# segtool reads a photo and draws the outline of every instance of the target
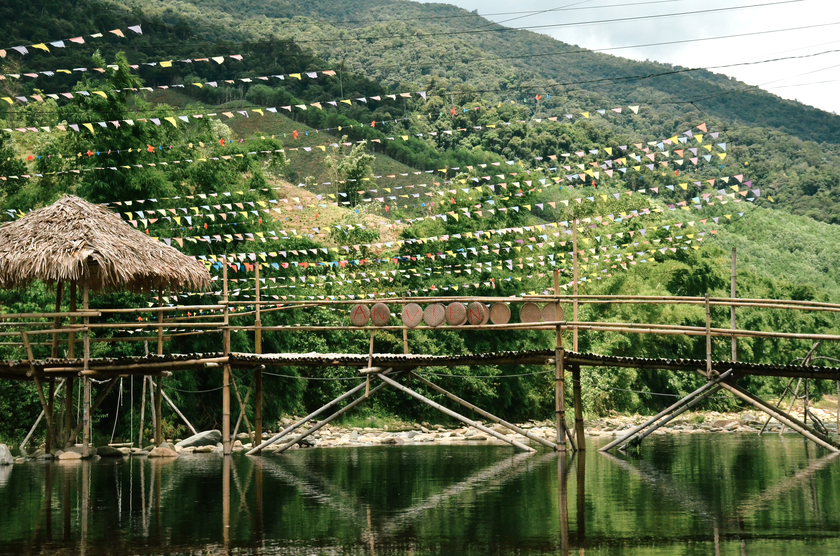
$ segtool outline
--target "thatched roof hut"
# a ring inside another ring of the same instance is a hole
[[[37,279],[50,284],[66,281],[86,281],[90,289],[96,291],[131,291],[205,289],[209,286],[210,276],[203,264],[133,228],[116,214],[101,206],[95,205],[75,196],[68,195],[51,206],[34,211],[16,221],[0,226],[0,287],[8,289],[26,286]]]

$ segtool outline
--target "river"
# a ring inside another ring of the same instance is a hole
[[[249,458],[243,455],[195,454],[172,460],[127,459],[53,463],[31,462],[0,468],[0,554],[168,555],[379,554],[461,554],[736,555],[840,555],[840,459],[793,435],[708,434],[655,436],[647,439],[638,455],[603,455],[595,449],[607,440],[592,438],[587,455],[562,458],[548,451],[527,455],[502,446],[401,446],[295,450],[279,456]]]

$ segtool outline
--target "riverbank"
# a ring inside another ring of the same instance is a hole
[[[367,424],[363,419],[350,425],[327,425],[290,449],[439,444],[443,445],[504,444],[501,440],[471,426],[451,427],[426,423],[415,424],[394,420],[386,422],[373,418],[368,420],[372,426],[357,426]],[[766,425],[765,433],[778,433],[784,429],[777,420],[767,421],[766,414],[750,411],[732,413],[710,412],[687,413],[655,431],[654,435],[681,434],[756,434]],[[635,415],[585,419],[584,424],[587,437],[618,436],[647,420],[650,416]],[[172,450],[170,456],[219,452],[222,448],[221,443],[215,442],[199,446],[182,447],[177,445],[180,439],[168,440],[165,448]],[[516,425],[530,434],[553,442],[555,438],[554,423],[550,421],[531,420]],[[808,421],[815,416],[832,435],[837,433],[836,412],[818,408],[810,408]],[[142,457],[149,456],[152,446],[143,449],[99,447],[99,455],[109,457],[130,456]],[[536,446],[537,442],[498,424],[478,421],[484,426],[508,438]],[[33,459],[52,459],[41,449],[25,456],[9,457],[11,453],[0,450],[0,463],[21,463]],[[239,433],[232,450],[238,452],[250,449],[252,445],[247,433]],[[275,429],[284,429],[298,420],[294,415],[280,419]],[[264,453],[274,453],[285,444],[281,440],[264,448]],[[801,407],[791,413],[802,421],[804,416]],[[264,442],[276,434],[266,432],[263,436]],[[783,432],[795,434],[793,430],[785,428]],[[79,459],[75,454],[67,454],[73,459]],[[81,452],[78,446],[69,451]]]

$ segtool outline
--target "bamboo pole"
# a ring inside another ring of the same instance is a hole
[[[712,348],[711,323],[709,299],[708,291],[705,296],[705,307],[706,339],[706,376],[711,378],[712,368]]]
[[[349,411],[361,403],[365,401],[385,386],[386,382],[379,382],[381,383],[371,389],[368,395],[361,396],[323,420],[305,432],[291,440],[290,442],[280,447],[276,453],[282,453],[301,441],[343,414]],[[384,375],[377,375],[381,377]]]
[[[157,423],[156,406],[154,402],[153,381],[151,377],[145,376],[146,380],[148,380],[149,386],[149,405],[152,428],[152,441],[154,446],[157,446],[156,442],[156,438],[154,437],[155,431],[154,431],[156,423]]]
[[[225,456],[229,456],[231,452],[230,431],[231,433],[230,412],[230,381],[231,369],[229,363],[225,363],[223,367],[222,409],[223,413],[222,418],[222,432],[223,452]],[[226,254],[224,258],[223,275],[223,298],[226,303],[228,300],[228,259]],[[226,357],[230,352],[230,330],[226,328],[223,335],[223,352]],[[226,304],[224,311],[224,324],[227,326],[229,322],[229,310]]]
[[[575,297],[573,301],[573,319],[576,323],[578,320],[578,310],[579,308],[578,301],[579,261],[577,235],[578,220],[576,218],[573,223],[573,281],[573,292]],[[578,343],[578,328],[573,326],[573,351],[577,353],[579,348]],[[559,296],[559,287],[555,289],[555,294]]]
[[[263,442],[259,445],[251,449],[246,455],[253,455],[259,452],[266,447],[276,442],[316,417],[332,406],[355,394],[365,387],[364,382],[339,396],[308,415],[294,424],[285,429],[273,437]]]
[[[411,371],[410,375],[424,385],[442,394],[448,398],[482,416],[514,432],[552,449],[557,450],[556,444],[548,440],[538,436],[496,416],[467,401],[462,399],[419,375]]]
[[[56,292],[55,313],[61,313],[61,307],[63,292],[64,281],[59,280],[56,287]],[[53,333],[52,346],[51,354],[52,358],[57,358],[58,354],[59,337],[59,333]],[[54,330],[60,328],[61,321],[61,317],[56,316],[54,320],[53,326]]]
[[[387,377],[383,374],[377,374],[377,377],[385,383],[409,395],[447,415],[456,419],[502,441],[523,451],[530,452],[536,451],[534,449],[515,440],[507,437],[481,424],[451,410],[411,389],[410,389]]]
[[[159,389],[161,396],[165,399],[167,403],[173,410],[184,422],[192,433],[194,435],[198,434],[195,428],[169,397],[162,389]],[[155,387],[154,383],[152,383],[152,387]]]
[[[91,387],[90,378],[83,377],[84,387],[83,428],[83,453],[85,458],[90,457],[90,453],[91,431],[90,427],[91,403]],[[85,330],[83,334],[83,371],[89,370],[90,356],[90,332],[88,328],[90,318],[86,316],[83,319]],[[83,310],[86,314],[89,309],[89,286],[88,279],[86,276],[83,283]]]
[[[105,389],[101,391],[90,407],[89,413],[95,411],[101,404],[117,383],[120,377],[114,377],[106,384]],[[72,445],[80,432],[81,432],[84,425],[84,420],[76,425],[67,441],[68,445]]]
[[[369,351],[368,368],[372,367],[373,354],[374,344],[374,333],[375,332],[371,331]],[[370,374],[367,374],[365,380],[365,397],[368,397],[370,392]]]
[[[40,423],[41,419],[45,416],[45,412],[43,408],[35,422],[22,442],[19,447],[22,453],[25,451],[25,447],[34,433]],[[66,379],[57,386],[56,393],[57,395],[65,385],[68,379]]]
[[[736,249],[732,247],[731,256],[731,280],[730,297],[734,300],[736,297],[736,287],[737,283],[736,268]],[[737,361],[737,338],[733,335],[731,339],[731,359],[733,362]],[[730,306],[731,329],[736,331],[736,312],[735,305],[733,302]]]
[[[730,376],[732,372],[731,370],[722,374],[712,381],[706,383],[697,389],[657,414],[638,426],[634,427],[623,436],[612,441],[598,450],[605,453],[614,447],[627,441],[637,434],[640,431],[651,425],[682,406],[688,402]]]
[[[262,441],[263,427],[263,370],[264,366],[260,366],[254,371],[255,393],[255,422],[254,433],[252,437],[252,447]],[[256,312],[255,327],[255,350],[257,354],[262,354],[262,331],[260,295],[260,263],[257,262],[255,268],[255,275],[256,297],[257,304],[255,308]],[[246,405],[248,396],[246,394]]]
[[[778,401],[774,407],[777,411],[783,401],[793,383],[794,379],[795,378],[791,378],[785,388]],[[759,431],[758,436],[761,436],[766,429],[773,417],[768,416],[761,430]]]
[[[408,328],[404,326],[402,331],[403,339],[403,354],[409,354],[408,337]],[[402,302],[403,300],[402,306],[404,307],[406,303],[406,295],[402,295]]]
[[[740,387],[721,382],[721,386],[729,391],[738,397],[771,415],[778,420],[792,429],[821,446],[833,452],[838,452],[840,449],[830,440],[809,429],[799,420],[791,416],[775,410],[768,404]]]
[[[55,421],[55,415],[54,411],[56,387],[55,386],[55,378],[51,376],[48,380],[48,409],[49,421],[52,426],[47,429],[52,429],[51,433],[47,435],[45,442],[45,453],[51,453],[54,441],[57,445],[58,438],[57,437],[57,424]]]
[[[254,387],[255,377],[253,377],[250,385],[249,386],[244,399],[244,407],[240,404],[240,412],[233,431],[231,438],[235,440],[245,413],[244,409],[247,405],[249,401],[251,393]],[[236,380],[233,381],[234,386],[236,386]],[[252,440],[252,446],[255,445]]]
[[[147,377],[144,375],[142,378],[142,386],[141,403],[138,444],[138,448],[142,450],[143,446],[143,431],[145,415],[146,389],[147,381]]]
[[[715,386],[696,397],[651,427],[641,432],[627,444],[638,445],[648,436],[671,421],[679,416],[686,411],[695,407],[717,392],[722,388],[719,384]]]
[[[241,411],[240,416],[243,417],[250,437],[254,439],[253,431],[248,418],[246,414],[246,403],[241,396],[234,376],[231,381],[233,386],[234,392],[238,401]],[[235,432],[231,436],[230,441],[233,442],[235,441]],[[237,431],[238,429],[238,421],[237,423]]]

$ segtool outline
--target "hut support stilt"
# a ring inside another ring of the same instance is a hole
[[[162,376],[157,376],[157,384],[155,385],[152,377],[149,377],[150,384],[152,387],[157,386],[153,388],[154,392],[155,422],[155,445],[158,446],[164,442],[162,434]]]
[[[245,454],[248,455],[253,455],[259,452],[266,447],[275,443],[322,413],[332,406],[357,393],[365,387],[365,383],[361,383],[352,389],[339,396],[297,422],[290,426],[271,438],[261,443]]]
[[[556,326],[555,373],[555,451],[566,452],[566,439],[569,435],[565,419],[564,362],[563,328],[561,324]],[[555,295],[559,295],[560,290],[559,277],[559,270],[555,270],[553,278]],[[577,257],[576,250],[572,257],[575,262],[575,295],[577,295]],[[577,328],[573,330],[574,338],[574,348],[577,349]],[[575,297],[574,318],[577,322],[577,300]],[[559,302],[554,314],[559,315],[560,307]]]
[[[262,441],[263,427],[262,409],[263,389],[263,379],[262,372],[264,367],[260,366],[254,372],[255,395],[254,432],[252,439],[252,446],[255,446]],[[262,343],[260,291],[260,263],[255,264],[255,294],[256,298],[255,343],[255,352],[262,355]],[[248,395],[246,395],[246,405]]]
[[[140,418],[139,427],[138,444],[138,448],[143,449],[144,428],[146,396],[147,377],[142,375],[141,401]]]
[[[532,452],[536,450],[519,442],[509,438],[481,424],[453,411],[406,387],[380,373],[376,376],[385,383],[421,401],[443,413],[479,430],[525,452]]]
[[[548,440],[533,434],[515,425],[495,416],[449,392],[441,387],[418,375],[413,372],[409,375],[422,384],[444,395],[448,398],[471,410],[485,418],[490,420],[518,434],[520,434],[532,440],[549,448],[556,450],[557,448],[556,444]]]
[[[633,428],[626,435],[614,440],[598,450],[604,452],[628,441],[640,432],[675,411],[707,392],[723,380],[727,378],[732,374],[731,370],[724,373],[714,380],[705,384],[693,392],[678,401],[643,423]]]
[[[83,380],[84,386],[83,417],[83,457],[90,457],[90,449],[91,435],[90,424],[91,402],[91,385],[89,376],[84,376]],[[83,334],[83,356],[84,358],[83,367],[84,372],[89,370],[90,350],[90,339],[89,324],[90,318],[86,316],[83,319],[85,327]],[[83,284],[83,310],[86,314],[89,310],[89,285],[86,278]]]

